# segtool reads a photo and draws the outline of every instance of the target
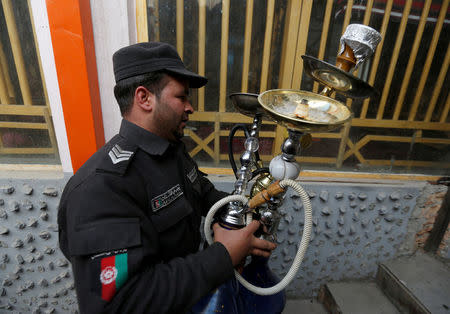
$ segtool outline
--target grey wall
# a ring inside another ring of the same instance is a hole
[[[43,313],[71,313],[77,311],[77,305],[70,265],[58,248],[57,217],[57,208],[63,187],[67,179],[62,178],[47,179],[0,179],[0,312]]]
[[[423,227],[425,220],[422,216],[423,208],[431,205],[428,202],[431,196],[446,190],[446,186],[435,186],[408,182],[370,183],[356,182],[352,183],[332,182],[302,182],[302,186],[309,194],[313,210],[313,229],[310,243],[301,267],[294,281],[287,287],[287,296],[293,298],[315,297],[321,284],[331,281],[375,277],[378,263],[395,257],[400,254],[412,254],[416,248],[416,235]],[[278,247],[269,262],[269,266],[281,280],[290,268],[301,238],[304,219],[303,205],[300,198],[289,189],[284,200],[284,205],[280,212],[283,216],[278,231]],[[233,187],[220,183],[224,190],[230,191]]]
[[[374,276],[378,262],[392,258],[400,254],[409,254],[415,250],[415,234],[424,226],[421,216],[430,195],[443,191],[446,187],[404,182],[388,183],[364,183],[302,182],[303,187],[307,190],[312,203],[314,224],[311,241],[301,268],[294,281],[287,289],[288,297],[308,297],[316,295],[319,285],[331,280],[354,279]],[[77,310],[76,299],[70,265],[59,250],[57,242],[57,206],[67,177],[40,179],[23,178],[19,179],[6,178],[0,180],[0,312],[71,313]],[[304,218],[303,206],[299,198],[288,191],[281,213],[282,217],[278,233],[278,247],[270,259],[270,267],[281,279],[289,269],[301,237]],[[211,177],[218,188],[230,192],[234,183],[230,177]]]
[[[402,244],[408,237],[408,224],[421,188],[417,186],[390,185],[376,186],[369,184],[308,184],[303,185],[311,199],[313,210],[313,228],[311,241],[295,283],[290,285],[287,290],[288,296],[294,297],[311,296],[316,295],[320,285],[329,281],[370,277],[375,277],[378,262],[395,257],[400,251]],[[297,242],[300,234],[299,230],[304,221],[302,207],[295,195],[289,194],[286,201],[287,208],[284,213],[283,223],[280,227],[278,242],[282,245],[281,250],[271,258],[271,266],[281,278],[289,270],[296,247],[292,244]]]

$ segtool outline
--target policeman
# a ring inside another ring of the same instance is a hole
[[[200,298],[233,277],[233,269],[249,254],[268,257],[276,245],[252,236],[260,225],[256,221],[241,230],[226,230],[214,224],[215,243],[199,252],[201,218],[215,202],[227,195],[215,189],[188,154],[180,139],[193,108],[189,101],[189,88],[198,88],[207,84],[207,79],[187,70],[173,46],[163,43],[139,43],[118,50],[112,58],[116,83],[114,90],[123,118],[119,132],[84,164],[69,181],[63,192],[58,215],[60,248],[72,264],[78,301],[81,313],[180,313],[190,309]]]

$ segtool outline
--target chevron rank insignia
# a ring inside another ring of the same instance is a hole
[[[113,164],[116,164],[120,162],[129,160],[131,158],[134,153],[135,152],[124,150],[117,144],[115,144],[109,152],[108,154]]]

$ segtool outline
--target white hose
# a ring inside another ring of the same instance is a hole
[[[279,283],[272,287],[266,288],[257,287],[251,284],[247,281],[236,271],[235,272],[236,277],[243,286],[254,293],[260,295],[270,295],[275,294],[283,290],[294,278],[300,266],[309,243],[312,226],[312,209],[309,197],[305,190],[296,181],[289,179],[280,180],[280,185],[283,189],[288,186],[292,187],[300,196],[303,203],[305,219],[303,233],[301,242],[291,267],[287,274]],[[218,209],[232,201],[241,201],[244,205],[248,203],[248,201],[246,197],[242,195],[230,195],[220,200],[213,205],[207,215],[205,221],[204,230],[206,239],[210,245],[213,243],[212,233],[210,229],[211,223],[214,216]]]

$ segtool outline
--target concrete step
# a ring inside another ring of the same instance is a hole
[[[297,314],[301,313],[318,314],[326,314],[328,313],[324,306],[315,299],[287,299],[285,308],[282,313],[285,314]]]
[[[380,264],[377,275],[377,283],[384,292],[388,296],[406,308],[409,313],[419,313],[450,314],[450,268],[445,264],[438,260],[434,257],[424,253],[419,252],[412,256],[408,256],[402,257]]]
[[[328,283],[321,287],[319,294],[319,301],[322,302],[329,313],[356,314],[396,314],[401,313],[389,300],[378,287],[376,283],[371,281],[359,281],[357,282],[344,282]]]

